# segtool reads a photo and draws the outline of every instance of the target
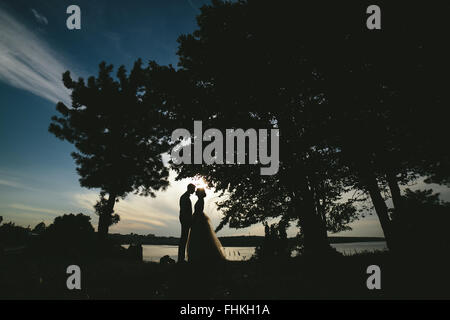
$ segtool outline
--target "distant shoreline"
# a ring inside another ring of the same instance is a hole
[[[123,235],[121,234],[110,234],[109,238],[122,245],[133,243],[140,243],[144,245],[178,245],[179,241],[179,237],[163,237],[151,235],[146,236],[134,234]],[[223,246],[232,247],[254,247],[262,244],[265,236],[229,236],[227,237],[218,237]],[[385,241],[384,237],[347,237],[332,236],[328,237],[330,244],[343,243],[368,242],[374,242]],[[295,238],[289,238],[289,241],[295,241]]]

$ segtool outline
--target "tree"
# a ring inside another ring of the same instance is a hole
[[[99,255],[97,243],[95,240],[95,231],[90,221],[91,217],[82,213],[74,214],[70,213],[59,216],[54,219],[53,223],[48,226],[30,245],[30,252],[39,256],[76,256],[85,257],[92,254]]]
[[[401,217],[401,223],[403,237],[402,239],[403,248],[415,255],[418,251],[433,255],[440,261],[450,248],[450,239],[448,231],[448,226],[450,222],[450,203],[441,200],[439,193],[434,193],[432,189],[411,191],[408,187],[404,195],[404,206],[409,215]]]
[[[44,222],[42,222],[38,224],[32,229],[32,232],[37,234],[41,234],[46,230],[46,226]]]
[[[312,39],[304,32],[300,35],[303,25],[312,22],[305,12],[301,12],[307,23],[288,7],[276,6],[263,1],[231,2],[213,1],[212,6],[203,6],[201,15],[197,18],[199,29],[192,33],[179,38],[180,69],[175,76],[183,85],[171,91],[174,96],[171,103],[178,107],[178,114],[187,126],[194,120],[202,120],[205,127],[219,128],[223,131],[227,128],[280,128],[280,171],[274,176],[260,176],[258,166],[230,166],[218,164],[204,166],[200,165],[174,166],[181,178],[200,174],[218,190],[229,193],[229,199],[218,206],[226,211],[221,226],[228,223],[233,227],[241,227],[275,217],[281,217],[287,221],[296,219],[304,236],[306,251],[313,252],[329,251],[326,228],[335,231],[356,217],[356,210],[352,209],[352,203],[342,204],[341,194],[345,191],[343,178],[347,169],[336,155],[340,152],[326,135],[330,121],[324,111],[323,82],[307,46]],[[299,41],[292,41],[294,35],[305,41],[306,45]],[[318,27],[325,19],[321,19],[312,24]],[[270,16],[272,23],[268,24],[265,18]]]
[[[332,119],[329,129],[335,137],[335,145],[341,149],[345,161],[354,177],[354,186],[369,193],[390,248],[402,237],[401,216],[408,214],[400,187],[421,175],[431,175],[430,181],[444,182],[449,171],[448,150],[440,146],[439,138],[445,135],[446,125],[442,119],[448,100],[441,78],[449,71],[448,50],[442,48],[443,17],[437,18],[436,10],[414,5],[408,6],[407,14],[402,6],[392,3],[383,5],[383,12],[389,12],[384,21],[384,31],[376,33],[366,31],[354,25],[351,19],[343,21],[331,34],[334,40],[328,38],[316,47],[314,54],[318,71],[324,79],[324,94],[326,103],[330,108],[328,113]],[[390,213],[381,192],[387,186],[393,201],[394,210]],[[337,65],[326,56],[332,45]],[[419,18],[422,24],[410,23]]]
[[[279,263],[281,261],[285,260],[291,256],[292,249],[289,245],[289,241],[287,237],[286,230],[283,226],[273,224],[273,225],[264,224],[265,228],[265,234],[263,242],[261,245],[256,247],[254,255],[251,257],[254,259],[260,259],[264,261],[271,261]]]
[[[61,102],[56,105],[60,116],[53,116],[49,131],[59,138],[73,144],[78,151],[71,153],[76,162],[81,186],[100,189],[100,199],[94,207],[99,215],[98,234],[103,240],[106,236],[110,225],[119,221],[119,216],[113,212],[115,203],[131,192],[146,196],[155,196],[154,192],[168,186],[168,170],[163,164],[161,154],[168,149],[167,139],[161,138],[161,131],[165,130],[161,121],[159,97],[153,95],[147,88],[152,72],[152,62],[147,68],[143,68],[139,59],[128,76],[123,65],[118,69],[117,80],[110,76],[114,66],[101,62],[97,77],[90,76],[86,84],[83,78],[73,81],[68,70],[63,76],[64,85],[71,90],[72,106],[68,107]]]
[[[65,214],[61,216],[56,217],[51,225],[49,225],[46,231],[47,236],[51,235],[52,239],[56,240],[59,239],[65,239],[75,241],[93,234],[94,230],[90,222],[91,218],[87,215],[80,213],[75,215],[71,213],[69,214]]]
[[[447,52],[437,30],[445,30],[444,17],[437,19],[435,10],[425,10],[420,6],[410,5],[406,15],[403,6],[396,4],[385,4],[382,9],[389,12],[383,20],[383,30],[379,32],[368,31],[361,21],[361,13],[365,12],[368,4],[363,2],[351,2],[331,4],[310,3],[274,5],[273,1],[250,1],[229,2],[216,1],[203,7],[197,19],[199,27],[194,33],[179,37],[180,70],[175,78],[185,82],[178,90],[172,89],[172,104],[179,107],[180,118],[188,125],[194,120],[203,120],[204,127],[224,128],[280,128],[281,169],[275,177],[259,177],[253,168],[231,168],[221,165],[199,166],[180,166],[179,178],[201,174],[217,188],[231,194],[230,201],[224,204],[229,210],[223,222],[241,226],[281,212],[295,212],[309,247],[326,248],[326,228],[320,214],[323,199],[333,199],[333,191],[324,193],[320,190],[362,190],[370,196],[389,246],[394,247],[395,220],[404,210],[400,186],[423,174],[431,175],[430,181],[446,181],[449,172],[448,151],[439,146],[439,137],[444,136],[446,127],[442,115],[448,99],[442,80],[432,75],[436,70],[444,76],[448,66]],[[391,214],[382,195],[389,188],[396,210]],[[411,16],[427,24],[413,24]],[[341,212],[353,213],[341,206]]]
[[[1,225],[0,228],[0,244],[5,245],[22,245],[26,244],[27,240],[28,240],[29,236],[30,229],[15,225],[12,221]]]

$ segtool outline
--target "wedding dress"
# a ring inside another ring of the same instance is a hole
[[[217,262],[225,260],[225,258],[221,244],[214,231],[211,225],[210,220],[204,213],[204,198],[199,198],[195,205],[194,213],[192,217],[192,223],[187,245],[188,262]]]

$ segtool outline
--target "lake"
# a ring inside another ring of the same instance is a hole
[[[386,243],[385,241],[377,241],[375,242],[363,242],[339,243],[331,244],[336,250],[346,255],[350,255],[365,251],[387,250]],[[177,260],[178,247],[171,245],[143,245],[143,260],[148,261],[159,262],[160,258],[168,254],[172,259]],[[224,252],[228,260],[241,261],[250,259],[254,252],[256,247],[224,247]]]

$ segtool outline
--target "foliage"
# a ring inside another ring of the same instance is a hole
[[[42,222],[38,224],[33,228],[32,233],[38,234],[42,234],[46,230],[46,226],[44,222]]]
[[[406,188],[405,195],[405,211],[407,215],[403,217],[401,228],[403,249],[407,251],[414,252],[418,250],[425,252],[429,254],[434,253],[445,256],[450,248],[450,237],[448,231],[448,227],[450,224],[450,202],[441,201],[439,193],[433,193],[432,189],[424,190],[419,190],[413,191]]]
[[[100,216],[98,231],[106,235],[109,225],[119,221],[118,215],[113,215],[115,202],[132,192],[146,196],[155,196],[155,191],[168,187],[168,170],[163,164],[161,154],[168,149],[168,141],[161,134],[165,129],[161,119],[159,98],[150,92],[148,83],[152,70],[152,63],[146,68],[142,68],[142,62],[138,59],[128,76],[123,65],[117,70],[117,80],[110,75],[114,67],[103,62],[99,65],[98,77],[89,77],[86,84],[83,78],[73,81],[68,70],[63,76],[64,85],[72,91],[72,107],[67,107],[61,102],[56,106],[60,116],[54,116],[48,130],[59,138],[73,144],[78,149],[72,155],[76,162],[81,186],[100,189],[100,199],[95,207],[96,211]],[[109,194],[108,200],[104,197]]]
[[[253,254],[252,259],[267,261],[276,261],[285,260],[289,258],[291,254],[291,250],[289,242],[287,237],[285,225],[284,227],[283,224],[273,224],[269,226],[266,222],[265,225],[265,236],[262,244],[256,247],[254,255]]]
[[[334,232],[348,229],[348,223],[358,218],[354,199],[346,202],[342,195],[352,190],[360,190],[370,197],[380,220],[386,238],[389,244],[395,231],[381,192],[389,187],[395,206],[395,216],[402,216],[400,186],[422,175],[431,175],[430,181],[445,182],[448,171],[448,148],[440,147],[439,138],[445,135],[446,126],[441,116],[448,100],[441,81],[431,73],[437,70],[444,75],[442,66],[449,66],[439,37],[430,38],[429,34],[442,29],[442,20],[435,19],[435,13],[414,5],[409,6],[406,16],[401,5],[385,4],[396,20],[384,20],[390,32],[369,32],[361,27],[361,12],[365,12],[366,4],[352,2],[328,4],[325,12],[319,3],[289,3],[276,6],[270,1],[249,1],[232,2],[212,1],[211,5],[204,5],[197,19],[198,29],[179,38],[180,69],[174,73],[174,86],[169,94],[173,112],[187,124],[200,119],[207,128],[280,128],[280,170],[276,176],[260,177],[258,166],[201,165],[175,166],[179,179],[201,174],[215,188],[231,197],[218,205],[226,214],[219,228],[226,224],[238,228],[280,216],[286,221],[297,221],[307,243],[325,241],[327,230]],[[411,24],[411,16],[428,22],[425,33],[423,26]]]
[[[330,115],[330,106],[324,96],[326,82],[319,72],[320,61],[314,49],[317,41],[303,31],[308,23],[318,28],[320,34],[325,31],[320,24],[329,16],[314,21],[308,16],[306,4],[303,11],[293,10],[288,6],[272,6],[263,1],[231,2],[213,1],[212,5],[203,7],[201,14],[197,18],[199,29],[188,35],[179,37],[180,70],[173,76],[179,83],[185,80],[183,85],[171,91],[175,113],[182,119],[202,120],[205,127],[219,128],[223,131],[227,128],[280,128],[280,168],[278,174],[271,176],[261,176],[259,166],[202,165],[174,166],[179,179],[200,174],[215,188],[230,197],[217,205],[224,211],[224,218],[218,229],[227,224],[236,229],[281,216],[285,222],[297,221],[302,231],[306,232],[309,244],[326,247],[326,230],[335,231],[346,230],[348,223],[359,217],[351,201],[345,201],[341,195],[348,191],[349,169],[341,158],[341,151],[335,143],[335,137],[326,135],[332,122]],[[270,16],[273,23],[269,24],[261,17]]]
[[[12,246],[20,245],[24,245],[28,241],[30,229],[15,225],[12,221],[8,223],[3,223],[0,227],[0,243],[4,245],[14,245]]]
[[[442,148],[441,137],[446,135],[446,118],[441,116],[449,103],[445,85],[436,74],[444,77],[448,68],[448,52],[442,46],[444,13],[414,5],[408,5],[408,14],[404,14],[402,5],[388,3],[383,8],[397,19],[383,18],[384,31],[367,31],[361,24],[361,15],[368,6],[363,2],[332,3],[324,11],[321,3],[295,2],[274,5],[273,1],[255,0],[228,2],[215,0],[202,7],[197,20],[198,30],[179,37],[179,68],[162,67],[153,62],[143,69],[139,59],[128,77],[123,67],[119,68],[116,81],[110,75],[113,67],[101,64],[98,78],[90,77],[86,86],[83,79],[74,82],[66,72],[63,83],[72,91],[72,109],[60,104],[56,107],[63,117],[54,117],[49,131],[74,144],[79,152],[74,153],[82,186],[100,189],[100,199],[95,207],[99,216],[99,233],[105,233],[109,225],[120,220],[113,210],[116,200],[132,192],[154,196],[154,191],[167,187],[167,170],[162,163],[160,154],[170,148],[169,133],[176,127],[190,128],[194,120],[202,120],[205,128],[216,128],[222,131],[229,128],[280,128],[280,168],[275,176],[260,176],[260,165],[171,165],[179,179],[201,175],[209,184],[229,198],[217,204],[225,215],[217,230],[227,224],[234,229],[280,218],[283,225],[297,222],[305,248],[328,251],[327,233],[348,230],[349,224],[359,218],[357,203],[370,197],[389,246],[406,231],[406,208],[399,188],[420,176],[427,176],[429,182],[449,183],[449,148]],[[390,215],[383,196],[388,190],[395,206]],[[348,198],[346,194],[361,190],[364,197]],[[412,24],[419,17],[423,24]]]
[[[33,242],[30,250],[34,253],[46,256],[81,256],[95,252],[97,242],[94,229],[90,222],[91,218],[87,215],[81,213],[75,214],[70,213],[59,216],[54,219],[53,223],[49,225],[41,235]]]

